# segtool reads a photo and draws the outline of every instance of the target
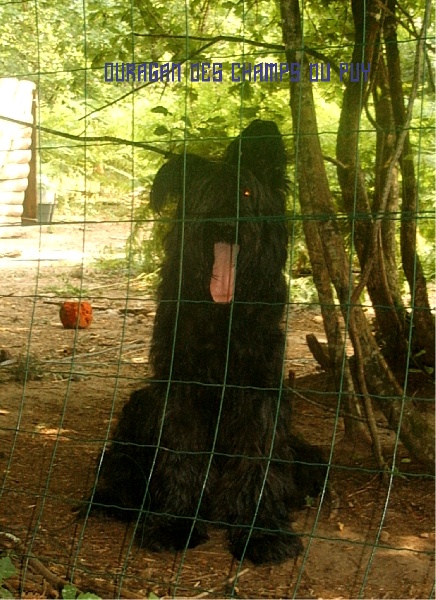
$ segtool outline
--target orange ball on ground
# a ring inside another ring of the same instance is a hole
[[[92,319],[92,307],[90,303],[82,301],[81,302],[73,301],[69,301],[62,304],[60,310],[60,319],[64,327],[68,329],[74,329],[77,327],[80,329],[84,329],[90,326]]]

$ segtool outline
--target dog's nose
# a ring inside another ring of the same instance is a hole
[[[234,216],[218,216],[212,218],[209,222],[209,226],[204,230],[209,242],[215,243],[220,242],[230,244],[237,243],[238,231],[238,227],[237,218]]]

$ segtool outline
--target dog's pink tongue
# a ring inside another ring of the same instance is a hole
[[[210,283],[210,290],[213,300],[218,303],[230,303],[233,297],[235,279],[235,271],[236,259],[240,247],[236,244],[229,244],[220,242],[214,244],[214,262],[212,276]]]

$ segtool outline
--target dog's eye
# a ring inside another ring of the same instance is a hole
[[[246,187],[243,191],[243,194],[244,198],[249,198],[251,195],[251,190],[247,188]]]

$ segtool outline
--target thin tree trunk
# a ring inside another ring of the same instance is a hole
[[[401,232],[401,249],[404,272],[410,287],[413,304],[413,323],[415,327],[415,334],[421,346],[426,352],[426,361],[433,366],[435,361],[435,323],[430,308],[428,299],[426,281],[420,260],[416,250],[416,223],[418,216],[417,184],[415,174],[413,155],[413,149],[410,142],[410,137],[408,132],[405,137],[403,149],[400,159],[400,166],[402,173],[402,209]],[[394,119],[397,131],[403,130],[406,123],[406,115],[402,85],[399,51],[396,30],[396,0],[387,0],[387,6],[388,10],[384,28],[384,34],[386,45],[386,54]],[[428,16],[430,10],[428,3],[425,11]]]
[[[383,128],[386,123],[374,123],[378,130],[377,149],[387,162],[376,161],[376,190],[372,207],[369,200],[359,160],[359,133],[361,117],[369,87],[368,83],[362,82],[362,86],[348,81],[344,94],[337,141],[337,157],[339,164],[346,168],[338,168],[338,179],[340,184],[345,207],[354,227],[354,241],[362,270],[364,270],[371,255],[372,266],[366,282],[369,295],[375,312],[377,328],[387,348],[395,348],[399,350],[390,356],[387,352],[388,364],[396,371],[404,370],[407,348],[404,336],[404,320],[402,303],[397,304],[398,296],[392,292],[390,285],[389,267],[386,261],[386,246],[383,242],[383,232],[389,234],[389,222],[395,229],[395,223],[389,220],[388,204],[392,201],[393,175],[390,182],[391,188],[386,204],[382,206],[382,195],[389,176],[389,146],[380,147],[381,138],[387,141]],[[353,63],[370,63],[372,82],[375,95],[381,78],[383,66],[380,44],[381,23],[379,6],[375,1],[365,4],[365,0],[353,0],[352,5],[355,28],[355,41],[352,58]],[[380,113],[386,108],[387,100],[384,95],[377,108],[376,117],[386,117]],[[374,219],[373,214],[384,220],[382,226]],[[381,229],[377,234],[373,246],[373,231],[377,228]]]
[[[344,416],[345,434],[347,438],[355,440],[357,436],[364,435],[365,430],[362,420],[362,411],[355,393],[353,380],[346,355],[345,342],[343,330],[333,294],[330,280],[321,241],[316,224],[307,213],[303,223],[306,240],[310,238],[311,242],[308,246],[314,281],[319,295],[324,326],[327,338],[330,362],[335,386],[340,401],[344,403],[344,409],[347,416]]]
[[[381,226],[381,252],[383,273],[386,279],[385,286],[389,293],[389,302],[394,309],[384,313],[384,318],[377,321],[379,338],[383,346],[383,353],[391,369],[399,376],[405,373],[407,366],[407,358],[408,350],[405,311],[400,288],[398,268],[396,255],[397,249],[396,235],[399,210],[398,168],[392,171],[390,191],[388,196]],[[372,88],[377,140],[376,145],[375,184],[373,207],[373,213],[380,213],[383,193],[385,183],[389,176],[389,165],[394,154],[396,141],[389,88],[385,62],[382,54],[379,54],[374,82]]]
[[[432,436],[426,423],[416,411],[411,411],[402,400],[402,391],[380,353],[367,321],[360,305],[351,305],[352,285],[351,268],[346,254],[342,236],[338,228],[320,146],[312,91],[309,81],[309,66],[304,52],[298,0],[281,0],[281,7],[283,35],[288,63],[299,63],[301,67],[300,83],[291,83],[291,108],[295,138],[300,200],[303,214],[312,220],[316,227],[318,235],[305,238],[312,257],[318,257],[319,251],[313,244],[313,240],[319,236],[325,263],[330,278],[336,290],[344,320],[349,330],[355,353],[359,383],[366,405],[370,406],[369,393],[374,393],[381,397],[380,406],[393,428],[399,429],[401,439],[412,454],[422,461],[434,465],[434,446]],[[363,180],[357,171],[357,184],[364,194],[358,194],[358,198],[367,198]],[[317,277],[316,282],[321,304],[325,304],[324,288]],[[414,436],[419,431],[422,436]],[[379,464],[383,459],[379,456]]]

